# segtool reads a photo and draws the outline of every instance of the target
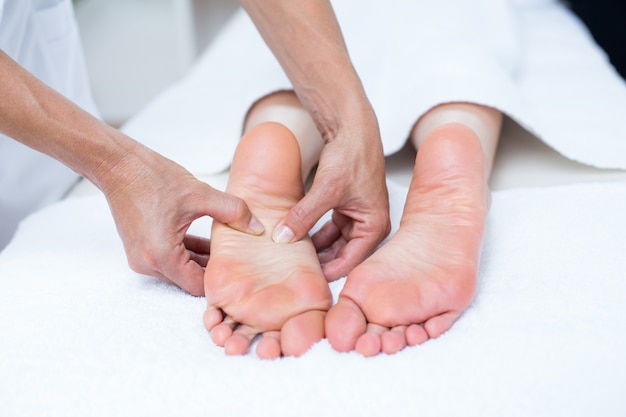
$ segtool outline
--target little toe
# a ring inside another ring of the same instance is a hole
[[[288,356],[299,356],[303,354],[314,344],[323,338],[325,333],[324,326],[325,311],[315,310],[311,310],[298,315],[288,320],[283,326],[281,330],[281,347],[283,355]]]
[[[203,320],[205,327],[210,332],[215,326],[219,324],[224,320],[224,316],[221,309],[209,306],[206,310],[203,315]]]
[[[210,331],[211,337],[216,344],[223,347],[227,339],[232,336],[236,324],[234,321],[225,319],[222,323],[215,325]]]
[[[424,328],[430,338],[436,338],[451,328],[454,323],[460,315],[460,312],[451,311],[431,318],[427,320],[424,324]]]
[[[233,329],[229,326],[225,324],[219,324],[211,330],[211,338],[216,345],[224,347],[224,343],[233,335]]]
[[[325,328],[327,337],[329,342],[334,349],[340,352],[345,352],[354,350],[358,338],[366,333],[367,327],[367,321],[361,309],[351,300],[345,297],[340,296],[338,301],[329,311],[326,317]]]

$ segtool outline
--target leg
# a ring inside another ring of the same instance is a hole
[[[287,245],[273,243],[269,232],[292,206],[304,195],[300,149],[293,133],[283,125],[271,122],[261,123],[263,114],[270,115],[276,102],[283,102],[285,97],[273,96],[257,104],[248,117],[247,130],[237,148],[232,165],[227,191],[245,200],[257,217],[264,225],[266,232],[263,236],[254,236],[239,232],[215,221],[212,230],[211,255],[205,271],[205,290],[208,306],[204,318],[205,325],[218,345],[223,346],[228,354],[245,354],[256,335],[261,335],[257,349],[258,356],[265,358],[302,354],[314,343],[324,337],[324,317],[331,304],[331,295],[312,243],[309,238]],[[296,127],[302,115],[293,109],[288,121]],[[310,164],[315,160],[315,147],[309,147],[304,159]]]
[[[499,136],[502,116],[498,111],[477,105],[456,103],[437,107],[422,117],[415,126],[411,139],[418,148],[413,175],[399,230],[384,246],[349,274],[338,302],[327,315],[326,326],[327,337],[334,348],[343,351],[355,349],[366,356],[381,352],[394,353],[409,345],[414,345],[436,337],[448,330],[471,302],[475,292],[480,252],[489,200],[488,179]]]

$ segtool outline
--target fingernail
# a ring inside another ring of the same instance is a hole
[[[272,237],[273,241],[277,243],[288,243],[292,241],[294,237],[294,234],[292,230],[286,226],[282,225],[276,229],[275,230]]]
[[[253,216],[250,221],[249,226],[250,230],[252,230],[255,234],[259,235],[263,233],[265,229],[261,222],[255,217]]]

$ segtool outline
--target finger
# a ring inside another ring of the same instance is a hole
[[[172,279],[170,278],[171,274],[163,273],[158,269],[159,265],[154,264],[154,268],[150,268],[146,262],[142,263],[137,262],[135,257],[129,259],[129,265],[131,269],[139,274],[150,276],[168,284],[178,287],[191,294],[197,296],[203,294],[203,288],[200,294],[196,284],[190,282],[189,284],[178,282],[181,280]]]
[[[337,225],[331,220],[324,224],[317,232],[312,235],[311,239],[314,246],[317,251],[321,251],[330,247],[341,235],[341,231]]]
[[[333,281],[348,274],[352,269],[370,255],[374,247],[378,245],[380,233],[365,230],[361,222],[358,222],[334,210],[332,218],[333,228],[329,226],[326,235],[330,236],[335,230],[339,232],[339,235],[326,250],[318,255],[323,268],[324,275],[328,281]],[[357,243],[362,241],[361,246]],[[325,240],[324,244],[329,244]]]
[[[333,207],[334,203],[318,191],[313,187],[310,192],[301,199],[297,204],[292,207],[273,231],[272,238],[276,243],[288,243],[297,241],[306,236],[314,225],[318,222],[321,217]]]
[[[160,274],[190,294],[196,296],[204,296],[204,270],[200,264],[191,259],[191,256],[182,243],[177,248],[177,253],[164,255],[161,260],[162,264],[159,264]]]
[[[210,239],[200,237],[191,235],[187,235],[184,239],[183,243],[187,249],[191,260],[195,262],[201,266],[201,267],[205,268],[207,264],[209,259],[210,249]]]
[[[247,205],[242,199],[215,189],[207,185],[202,188],[202,193],[196,195],[196,205],[194,212],[207,214],[216,220],[242,232],[258,235],[264,233],[264,228],[260,221],[252,214]]]
[[[335,241],[333,245],[325,251],[318,254],[318,258],[322,267],[338,258],[346,245],[347,241],[341,236],[337,241]]]
[[[318,254],[319,263],[323,265],[335,259],[343,246],[336,243],[340,239],[345,244],[345,239],[342,239],[341,231],[334,221],[330,220],[321,229],[312,236],[312,242]]]
[[[198,254],[210,254],[210,239],[193,235],[187,234],[184,239],[183,242],[186,248],[190,251],[194,252]]]
[[[173,265],[171,270],[168,270],[166,273],[169,279],[182,289],[191,295],[196,296],[204,296],[204,284],[203,280],[204,276],[204,269],[197,263],[190,258],[182,265]]]
[[[207,254],[199,254],[194,252],[190,252],[189,254],[191,260],[199,265],[200,267],[205,268],[208,263],[209,259],[209,255]]]
[[[328,281],[332,281],[347,275],[353,268],[365,260],[374,250],[378,243],[378,239],[370,236],[353,238],[346,243],[340,250],[336,258],[322,265],[324,275]]]

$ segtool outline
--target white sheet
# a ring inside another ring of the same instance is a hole
[[[355,353],[336,354],[324,339],[302,357],[263,362],[253,356],[227,357],[212,343],[200,320],[205,302],[151,278],[136,275],[129,270],[105,201],[100,196],[69,199],[36,214],[23,223],[15,241],[0,255],[0,416],[29,416],[241,416],[386,416],[390,415],[467,416],[625,416],[626,356],[626,259],[623,245],[626,227],[626,182],[616,182],[495,192],[483,252],[478,293],[472,305],[448,334],[397,354],[366,359]],[[396,224],[405,189],[391,184],[392,212]],[[342,282],[332,285],[335,295]],[[196,231],[209,230],[204,223]]]
[[[450,101],[467,101],[489,105],[500,109],[553,148],[570,159],[601,168],[626,168],[626,124],[622,123],[626,108],[626,82],[620,78],[580,22],[555,0],[440,0],[436,2],[421,0],[386,2],[375,0],[334,0],[334,4],[350,53],[379,119],[386,155],[393,154],[402,147],[412,126],[418,118],[433,106]],[[197,175],[217,173],[227,168],[241,132],[242,120],[251,103],[270,92],[291,87],[288,80],[245,13],[240,11],[232,19],[186,78],[158,98],[124,128],[126,132],[180,163]]]

